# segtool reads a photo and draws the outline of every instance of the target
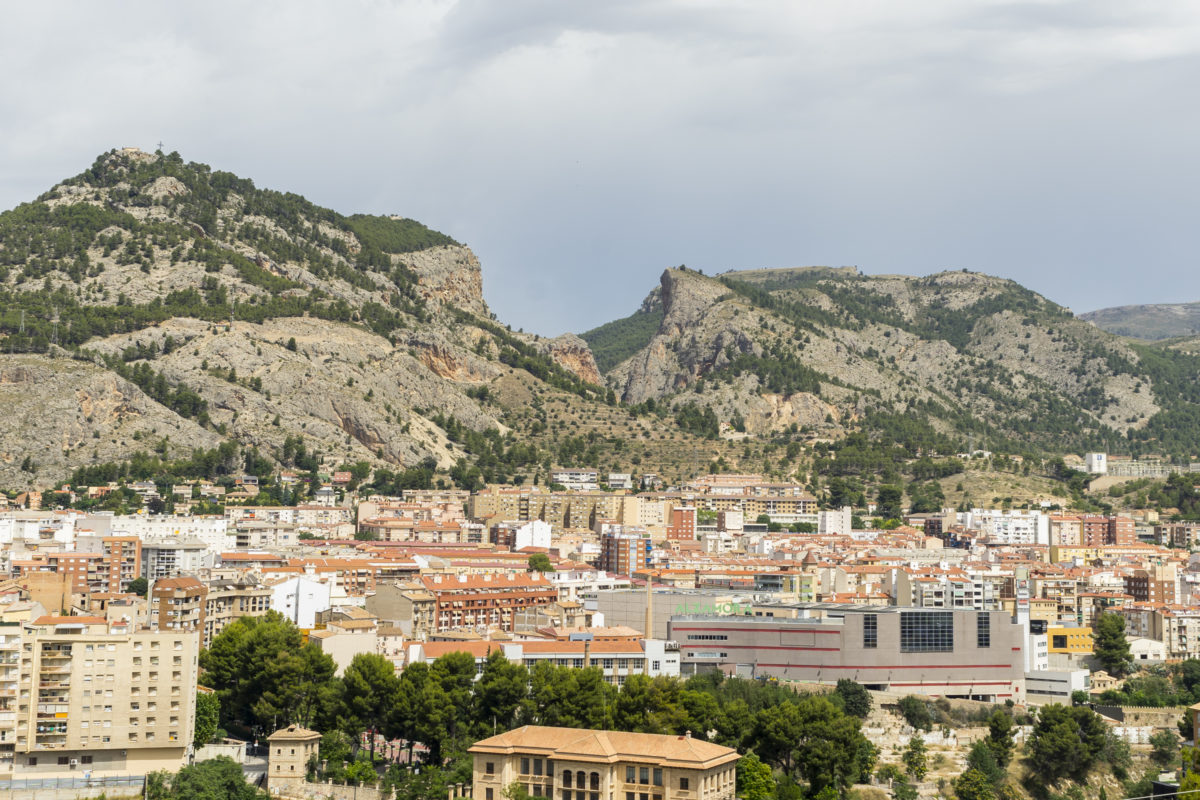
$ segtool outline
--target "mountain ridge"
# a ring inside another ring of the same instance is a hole
[[[923,276],[863,275],[854,268],[803,267],[729,272],[710,277],[684,268],[666,269],[654,293],[663,302],[663,322],[637,349],[605,371],[610,386],[627,402],[697,403],[712,408],[720,419],[744,419],[747,429],[767,436],[798,423],[812,439],[845,435],[849,424],[881,412],[916,415],[945,435],[1015,451],[1040,448],[1059,453],[1093,448],[1136,453],[1164,451],[1181,457],[1196,451],[1200,435],[1193,416],[1195,394],[1183,384],[1196,367],[1181,354],[1136,346],[1075,318],[1069,310],[1007,279],[961,270]],[[610,363],[604,337],[595,339],[597,362]],[[1183,421],[1187,432],[1177,436],[1167,428]],[[610,340],[620,331],[603,330]]]
[[[1200,335],[1200,302],[1186,303],[1156,304],[1136,304],[1106,308],[1080,314],[1078,318],[1092,323],[1104,330],[1122,336],[1152,341]]]
[[[144,452],[146,461],[192,458],[194,451],[234,441],[256,464],[260,456],[290,466],[296,440],[331,463],[363,461],[404,470],[430,462],[462,484],[545,472],[558,436],[542,429],[529,434],[537,446],[519,447],[514,426],[533,431],[539,412],[528,405],[566,396],[588,407],[608,400],[587,346],[570,333],[551,339],[518,333],[495,322],[482,294],[482,269],[474,253],[451,237],[399,216],[341,215],[294,194],[261,189],[248,180],[167,154],[128,149],[105,152],[86,171],[58,183],[37,199],[0,214],[0,368],[12,412],[0,422],[0,487],[44,486],[64,480],[75,470]],[[113,415],[88,414],[85,405],[110,409]],[[72,393],[67,374],[86,388]]]
[[[514,331],[496,320],[482,297],[482,266],[467,246],[416,221],[391,216],[345,215],[171,154],[115,149],[31,202],[0,214],[0,388],[11,412],[0,420],[0,487],[55,485],[82,468],[90,475],[171,476],[363,463],[386,472],[394,489],[442,480],[469,489],[487,482],[545,480],[552,465],[651,471],[675,481],[711,469],[751,469],[817,484],[854,464],[884,480],[899,480],[898,466],[980,445],[1011,453],[1062,453],[1093,449],[1187,457],[1200,441],[1197,357],[1188,348],[1156,348],[1111,336],[1013,281],[961,270],[922,277],[862,275],[853,267],[765,269],[706,276],[683,267],[666,270],[634,314],[582,334],[546,338]]]

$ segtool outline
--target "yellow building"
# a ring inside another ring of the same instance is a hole
[[[500,800],[514,783],[523,787],[531,796],[571,800],[651,800],[734,800],[737,751],[693,737],[531,726],[526,726],[478,742],[469,750],[474,759],[472,793],[473,800]]]
[[[1081,627],[1051,626],[1047,628],[1048,646],[1048,652],[1085,655],[1093,653],[1093,640],[1091,628]]]

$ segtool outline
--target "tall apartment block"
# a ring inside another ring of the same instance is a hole
[[[132,631],[126,626],[109,626],[102,617],[47,617],[29,623],[0,625],[0,779],[139,777],[155,770],[178,770],[184,763],[193,738],[199,633]]]
[[[602,536],[600,569],[610,573],[621,575],[631,575],[638,570],[648,567],[650,563],[651,542],[648,536],[632,533],[608,533]]]

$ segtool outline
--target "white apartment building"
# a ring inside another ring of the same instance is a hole
[[[583,599],[595,597],[597,593],[631,588],[632,584],[628,576],[616,575],[593,569],[580,569],[576,570],[549,572],[547,576],[552,585],[557,589],[559,601],[579,602]]]
[[[609,473],[607,481],[608,486],[614,490],[633,490],[633,481],[631,473]]]
[[[551,537],[552,525],[541,520],[532,520],[515,529],[512,550],[517,551],[529,547],[544,549],[550,549],[552,541]]]
[[[111,517],[107,536],[136,536],[144,542],[148,540],[181,539],[199,539],[210,553],[217,554],[233,549],[234,540],[229,529],[229,522],[225,517],[204,516],[139,515],[124,515]]]
[[[17,542],[55,542],[63,545],[69,549],[74,547],[77,523],[83,517],[76,511],[61,512],[17,509],[9,511],[0,512],[0,545],[7,545]]]
[[[182,539],[150,539],[142,542],[142,552],[141,575],[151,581],[183,575],[195,574],[203,569],[212,568],[216,557],[200,539],[192,538]]]
[[[974,509],[968,512],[959,512],[957,521],[966,528],[980,531],[982,537],[990,544],[1014,545],[1027,544],[1050,545],[1049,520],[1046,514],[1039,511],[980,509]]]
[[[913,575],[904,570],[896,569],[890,575],[891,592],[898,605],[920,608],[971,609],[979,611],[994,611],[1000,609],[1001,581],[982,576],[972,576],[964,573],[921,575]]]
[[[581,469],[560,469],[551,470],[550,477],[550,482],[560,484],[568,490],[581,491],[597,491],[599,487],[599,474],[597,470]]]
[[[852,530],[852,510],[850,506],[845,506],[840,509],[836,510],[818,512],[817,529],[818,533],[825,534],[848,535]]]
[[[331,585],[307,577],[297,576],[269,584],[272,592],[271,609],[278,612],[302,629],[311,629],[316,625],[316,614],[331,607]]]

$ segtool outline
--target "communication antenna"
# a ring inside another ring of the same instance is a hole
[[[22,308],[20,319],[19,332],[23,336],[25,332],[25,312]]]
[[[52,310],[53,311],[52,316],[53,332],[51,341],[54,346],[58,346],[58,327],[60,319],[59,311],[57,306],[54,306]]]

